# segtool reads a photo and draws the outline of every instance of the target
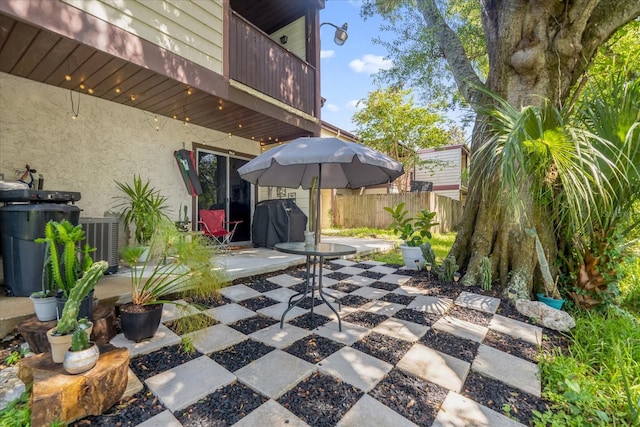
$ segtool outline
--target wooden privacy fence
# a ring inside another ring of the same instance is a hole
[[[457,227],[461,220],[463,207],[461,202],[444,196],[437,195],[431,192],[410,192],[412,193],[392,194],[345,195],[336,195],[333,217],[334,225],[339,228],[350,228],[365,227],[383,229],[388,229],[392,219],[390,214],[382,208],[386,206],[392,207],[404,201],[409,216],[414,217],[422,209],[436,212],[436,222],[441,223],[437,226],[432,228],[432,232],[443,233],[454,231]]]

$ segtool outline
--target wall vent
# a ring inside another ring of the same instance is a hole
[[[86,242],[91,246],[96,248],[96,251],[92,253],[92,258],[96,261],[104,260],[108,262],[109,266],[107,273],[116,273],[118,270],[118,236],[119,222],[117,217],[92,218],[80,217],[79,222],[86,234]]]

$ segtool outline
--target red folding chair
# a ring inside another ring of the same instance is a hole
[[[243,221],[225,221],[225,210],[203,210],[199,210],[199,215],[200,219],[198,223],[205,236],[214,244],[216,250],[227,252],[229,251],[228,246],[232,239],[238,224]]]

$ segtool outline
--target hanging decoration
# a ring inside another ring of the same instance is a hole
[[[184,149],[173,152],[175,157],[182,177],[186,187],[191,196],[196,196],[202,194],[203,192],[197,173],[195,166],[195,159],[194,152]]]

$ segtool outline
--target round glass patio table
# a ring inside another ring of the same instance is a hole
[[[339,326],[339,330],[341,333],[341,319],[338,312],[329,302],[325,297],[322,286],[322,281],[323,277],[322,270],[325,257],[337,257],[356,253],[356,248],[351,246],[339,244],[329,243],[307,244],[303,242],[289,242],[287,243],[278,243],[274,245],[275,250],[285,253],[298,255],[302,255],[306,257],[306,282],[304,292],[292,296],[289,300],[287,309],[283,313],[280,324],[281,329],[283,328],[284,320],[287,313],[292,309],[297,306],[311,293],[311,299],[313,303],[316,286],[315,280],[316,276],[315,271],[317,262],[319,264],[318,279],[317,287],[318,293],[323,302],[336,314]],[[312,302],[311,307],[311,320],[313,329],[313,317],[314,305]],[[313,274],[310,273],[312,263],[313,265]]]

